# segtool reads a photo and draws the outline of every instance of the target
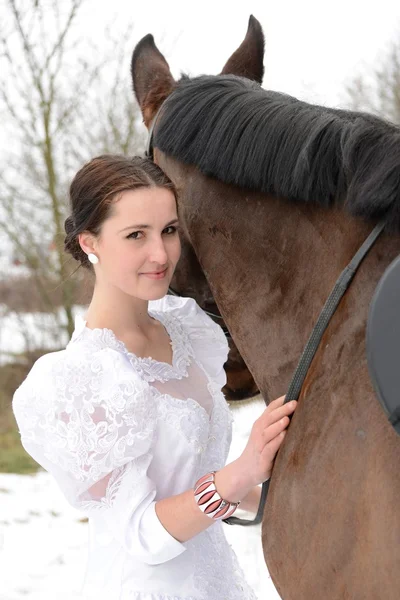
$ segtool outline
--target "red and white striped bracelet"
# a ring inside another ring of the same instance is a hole
[[[215,487],[215,471],[213,471],[201,477],[196,483],[194,489],[194,494],[195,500],[201,511],[209,517],[213,519],[225,519],[231,516],[239,506],[240,501],[235,503],[227,501],[221,498]]]

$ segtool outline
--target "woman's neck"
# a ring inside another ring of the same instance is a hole
[[[92,328],[104,328],[111,329],[116,335],[134,333],[146,333],[152,324],[152,320],[148,312],[148,301],[130,296],[113,287],[107,286],[100,286],[96,284],[90,304],[86,314],[87,327]]]

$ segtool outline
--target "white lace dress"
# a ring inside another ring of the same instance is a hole
[[[255,600],[255,596],[245,580],[233,550],[225,539],[222,521],[214,522],[208,529],[183,544],[171,536],[161,524],[155,511],[155,501],[189,490],[201,475],[224,466],[231,441],[232,417],[220,388],[225,384],[224,364],[229,349],[222,330],[190,299],[166,296],[160,300],[149,303],[149,313],[163,324],[170,336],[173,353],[173,364],[162,363],[149,358],[142,359],[129,352],[109,329],[88,329],[82,319],[77,318],[75,332],[65,350],[48,354],[39,359],[14,395],[13,407],[24,447],[34,459],[53,475],[69,502],[89,517],[89,548],[87,569],[83,593],[85,598],[103,600]]]

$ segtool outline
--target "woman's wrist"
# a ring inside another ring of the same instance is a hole
[[[215,485],[219,495],[225,500],[229,502],[240,502],[249,492],[253,486],[241,469],[238,459],[230,463],[215,473]]]
[[[256,514],[258,510],[260,504],[262,488],[257,485],[252,488],[249,492],[243,499],[240,505],[240,509]]]

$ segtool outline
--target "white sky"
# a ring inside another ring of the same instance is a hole
[[[336,0],[332,3],[321,0],[246,0],[241,2],[237,0],[185,0],[89,0],[80,15],[80,22],[89,35],[97,35],[106,22],[110,22],[115,11],[118,15],[116,29],[123,31],[128,20],[133,19],[135,24],[132,34],[132,47],[145,34],[152,33],[160,50],[167,58],[174,76],[178,77],[181,71],[194,75],[218,73],[230,55],[241,42],[246,32],[249,15],[253,14],[261,23],[266,39],[264,87],[285,92],[306,100],[333,106],[343,105],[344,83],[368,65],[376,65],[390,41],[400,34],[400,0]]]

